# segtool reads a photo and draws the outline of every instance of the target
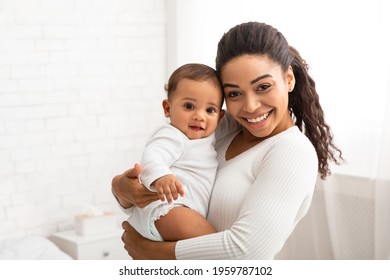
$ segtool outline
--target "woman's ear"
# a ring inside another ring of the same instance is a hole
[[[164,99],[162,103],[163,108],[165,116],[166,117],[170,117],[170,103],[168,99]]]
[[[293,72],[292,66],[289,66],[288,70],[287,71],[286,78],[287,80],[288,92],[292,92],[294,88],[295,84],[295,76]]]

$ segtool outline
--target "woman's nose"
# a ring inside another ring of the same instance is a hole
[[[245,101],[243,108],[243,110],[249,113],[256,111],[261,105],[261,103],[258,99],[253,96],[249,95],[250,96],[246,96]]]

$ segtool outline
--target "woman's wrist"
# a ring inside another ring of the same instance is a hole
[[[157,241],[152,241],[145,239],[144,238],[142,247],[144,248],[144,251],[143,251],[145,259],[166,260],[176,260],[175,251],[176,243],[178,242],[168,241],[163,242]]]

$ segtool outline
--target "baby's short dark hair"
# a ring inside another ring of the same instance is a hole
[[[178,85],[181,80],[186,79],[202,82],[203,81],[208,81],[214,85],[222,90],[221,82],[219,77],[216,72],[213,68],[203,64],[195,63],[188,63],[190,64],[185,64],[176,69],[171,75],[167,83],[164,88],[167,93],[168,100],[172,100],[171,99]]]

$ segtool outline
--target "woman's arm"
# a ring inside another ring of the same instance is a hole
[[[217,233],[175,242],[155,242],[147,240],[138,235],[129,225],[124,226],[125,232],[122,240],[128,253],[136,258],[149,259],[170,259],[174,258],[181,259],[272,259],[281,248],[296,224],[306,212],[309,206],[317,175],[317,158],[313,147],[297,147],[288,142],[282,146],[267,153],[267,157],[261,160],[256,172],[256,178],[246,195],[236,222],[229,229]],[[231,187],[234,189],[237,184],[229,177]],[[236,191],[231,189],[226,191]]]
[[[114,177],[112,181],[112,192],[115,197],[120,205],[125,209],[135,206],[142,208],[154,201],[158,200],[158,196],[156,192],[153,192],[144,187],[140,182],[138,178],[141,171],[141,168],[139,164],[135,164],[133,169],[128,170],[121,174]]]
[[[122,223],[122,226],[125,231],[122,236],[122,240],[125,244],[124,247],[127,251],[130,256],[135,260],[151,259],[162,260],[164,259],[169,260],[175,260],[175,248],[176,242],[166,242],[152,241],[145,238],[140,235],[127,221]]]
[[[140,182],[138,177],[141,171],[141,167],[139,164],[135,164],[133,168],[126,171],[122,174],[115,176],[112,181],[112,192],[125,213],[128,208],[135,206],[142,208],[154,201],[158,200],[158,196],[156,192],[153,192],[144,187]],[[126,221],[121,224],[125,231],[122,236],[122,240],[129,255],[134,259],[175,259],[175,246],[176,242],[154,242],[144,238]]]

